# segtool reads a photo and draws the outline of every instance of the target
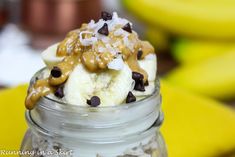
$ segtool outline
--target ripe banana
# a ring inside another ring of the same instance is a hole
[[[174,57],[179,63],[184,64],[192,64],[201,62],[215,56],[218,56],[229,51],[230,50],[235,49],[235,42],[221,42],[202,40],[195,40],[183,39],[179,39],[173,44],[172,49],[172,51],[171,51]]]
[[[139,60],[138,63],[141,68],[147,72],[148,76],[148,81],[150,82],[155,81],[156,77],[157,65],[157,61],[156,54],[150,54],[146,56],[145,57],[143,60]]]
[[[166,76],[166,80],[175,85],[178,86],[191,90],[195,92],[216,98],[223,99],[230,99],[235,97],[235,60],[234,62],[235,56],[235,49],[231,51],[218,56],[207,60],[198,64],[183,66],[180,67],[176,69],[172,72],[170,73]]]
[[[229,152],[232,153],[235,147],[235,111],[231,108],[226,107],[226,104],[221,103],[211,99],[193,94],[183,89],[172,86],[167,82],[161,79],[161,91],[163,99],[163,104],[162,104],[165,117],[165,120],[161,129],[161,130],[166,141],[168,147],[169,157],[220,157],[218,156],[228,157]]]
[[[133,87],[134,80],[132,78],[132,72],[129,67],[125,64],[124,65],[123,69],[118,71],[114,70],[109,70],[105,72],[97,73],[91,73],[89,72],[84,68],[82,64],[79,64],[73,71],[69,77],[65,85],[64,91],[65,93],[65,101],[72,104],[77,105],[82,105],[84,106],[88,104],[85,102],[93,96],[97,96],[100,98],[101,102],[101,106],[111,106],[115,105],[120,104],[125,101],[126,98],[129,91],[132,91]]]
[[[177,34],[189,36],[209,38],[228,39],[235,39],[235,11],[234,7],[235,5],[235,1],[229,0],[223,0],[225,1],[217,0],[199,0],[193,0],[189,1],[181,0],[173,1],[175,0],[135,0],[135,3],[131,0],[123,0],[123,5],[128,9],[134,13],[137,17],[141,18],[148,23],[155,26],[159,26],[166,29],[172,33]]]
[[[56,56],[57,48],[59,44],[58,42],[57,44],[55,44],[49,47],[44,51],[42,52],[41,56],[44,62],[48,67],[52,67],[63,60],[64,57],[58,57]]]
[[[156,54],[150,54],[146,56],[145,57],[143,60],[139,60],[138,63],[141,68],[146,71],[148,75],[148,79],[149,85],[147,86],[145,86],[145,90],[144,92],[136,91],[134,89],[133,93],[135,96],[140,97],[146,96],[151,94],[153,93],[155,89],[155,85],[157,69],[157,58]]]

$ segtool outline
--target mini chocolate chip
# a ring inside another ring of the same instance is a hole
[[[112,14],[108,13],[109,12],[102,11],[101,14],[102,19],[106,21],[108,20],[112,20]]]
[[[132,31],[130,23],[128,23],[122,27],[122,29],[130,33],[132,33]]]
[[[105,24],[98,30],[98,34],[99,33],[103,35],[108,36],[109,34],[108,26],[107,23],[103,23]]]
[[[59,86],[56,90],[54,94],[55,96],[59,98],[63,98],[64,96],[64,91],[63,90],[64,86]]]
[[[140,91],[144,92],[142,91],[145,91],[145,87],[143,81],[144,80],[140,81],[136,81],[135,83],[134,90]]]
[[[147,81],[143,84],[146,86],[150,85],[149,84],[148,80],[145,80]]]
[[[129,92],[126,99],[126,103],[136,102],[134,101],[136,101],[136,97],[134,96],[132,92]]]
[[[142,50],[138,50],[137,55],[137,59],[140,60],[143,54],[143,51]]]
[[[136,72],[132,72],[132,79],[136,81],[136,82],[139,81],[143,80],[144,76],[140,73]]]
[[[60,68],[55,66],[55,68],[54,66],[52,70],[51,71],[51,76],[55,78],[59,78],[62,74],[62,73]]]
[[[97,96],[92,96],[90,100],[87,100],[87,104],[91,106],[92,107],[96,107],[100,105],[100,98]]]
[[[138,91],[145,91],[144,82],[143,80],[144,76],[140,73],[136,72],[132,72],[132,79],[135,80],[135,84],[134,89]]]

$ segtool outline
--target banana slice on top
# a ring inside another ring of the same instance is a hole
[[[52,67],[63,60],[64,58],[65,57],[60,57],[56,56],[57,48],[59,44],[58,42],[57,44],[55,44],[49,47],[45,50],[42,52],[41,56],[45,64],[50,68]]]
[[[156,54],[147,54],[149,55],[145,56],[145,58],[141,60],[138,60],[138,63],[141,68],[147,72],[148,76],[148,80],[149,82],[154,81],[155,81],[156,77],[157,69],[157,59]]]
[[[93,96],[97,96],[99,97],[101,102],[100,106],[115,106],[113,105],[121,104],[126,99],[128,92],[132,90],[133,88],[133,82],[131,69],[125,64],[121,70],[108,70],[104,72],[98,73],[91,73],[86,70],[82,64],[78,64],[70,75],[65,85],[64,89],[65,97],[64,96],[65,101],[71,104],[82,106],[88,105],[87,104],[87,100],[88,100]]]
[[[109,70],[108,73],[110,74],[105,76],[112,78],[110,80],[106,86],[107,87],[101,88],[97,88],[95,94],[96,95],[101,99],[101,105],[106,106],[112,106],[123,103],[125,101],[128,94],[128,92],[133,90],[134,82],[134,81],[132,78],[132,72],[128,65],[124,64],[123,68],[120,70]],[[97,83],[98,84],[102,83],[102,79],[99,79],[100,76],[98,76]]]
[[[92,77],[94,77],[94,75],[86,70],[82,64],[78,64],[70,75],[64,87],[64,100],[70,104],[81,106],[85,106],[86,104],[87,99],[89,99],[90,95],[94,92],[95,82],[94,83]]]
[[[145,57],[145,58],[141,60],[138,60],[138,63],[141,68],[146,71],[148,75],[148,79],[149,85],[147,86],[145,86],[145,91],[139,91],[133,90],[132,93],[137,97],[142,97],[150,95],[154,92],[155,88],[155,82],[157,71],[157,61],[156,54],[150,54],[146,56]]]

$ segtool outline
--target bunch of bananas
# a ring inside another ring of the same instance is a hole
[[[226,39],[235,39],[235,11],[234,7],[235,5],[235,1],[231,0],[175,0],[135,0],[133,3],[133,0],[123,0],[123,5],[136,15],[141,18],[145,21],[150,25],[162,27],[172,33],[177,34],[189,36],[209,38]]]
[[[182,0],[135,0],[135,3],[131,0],[123,0],[123,5],[137,17],[141,18],[146,23],[148,28],[146,35],[149,40],[152,41],[157,48],[163,49],[167,46],[170,48],[172,55],[181,65],[177,67],[165,77],[167,81],[174,85],[182,87],[194,92],[198,93],[218,99],[226,100],[235,99],[235,18],[235,1],[231,0],[192,0],[188,1]],[[167,34],[175,37],[173,43],[167,42]]]

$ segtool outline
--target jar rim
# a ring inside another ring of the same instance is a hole
[[[44,108],[44,109],[56,111],[61,111],[62,108],[66,113],[66,111],[71,112],[75,112],[78,109],[82,110],[86,110],[89,109],[89,111],[93,111],[93,110],[97,111],[97,110],[101,111],[117,109],[119,110],[124,109],[128,109],[133,107],[138,106],[142,104],[145,104],[145,102],[150,100],[159,95],[160,95],[160,84],[159,77],[157,74],[155,82],[155,88],[152,94],[148,95],[142,99],[131,103],[123,103],[118,105],[110,106],[102,106],[94,107],[84,106],[80,106],[73,104],[72,104],[58,100],[48,97],[50,96],[45,96],[40,99],[43,99],[52,102],[56,103],[56,105],[59,105],[59,108],[54,105],[55,104],[51,105],[44,103],[40,103],[36,104],[41,106],[40,107]],[[43,73],[43,71],[47,70],[46,66],[35,73],[30,82],[30,85],[32,85],[35,81],[38,76]],[[72,110],[75,109],[77,109],[76,110]]]

